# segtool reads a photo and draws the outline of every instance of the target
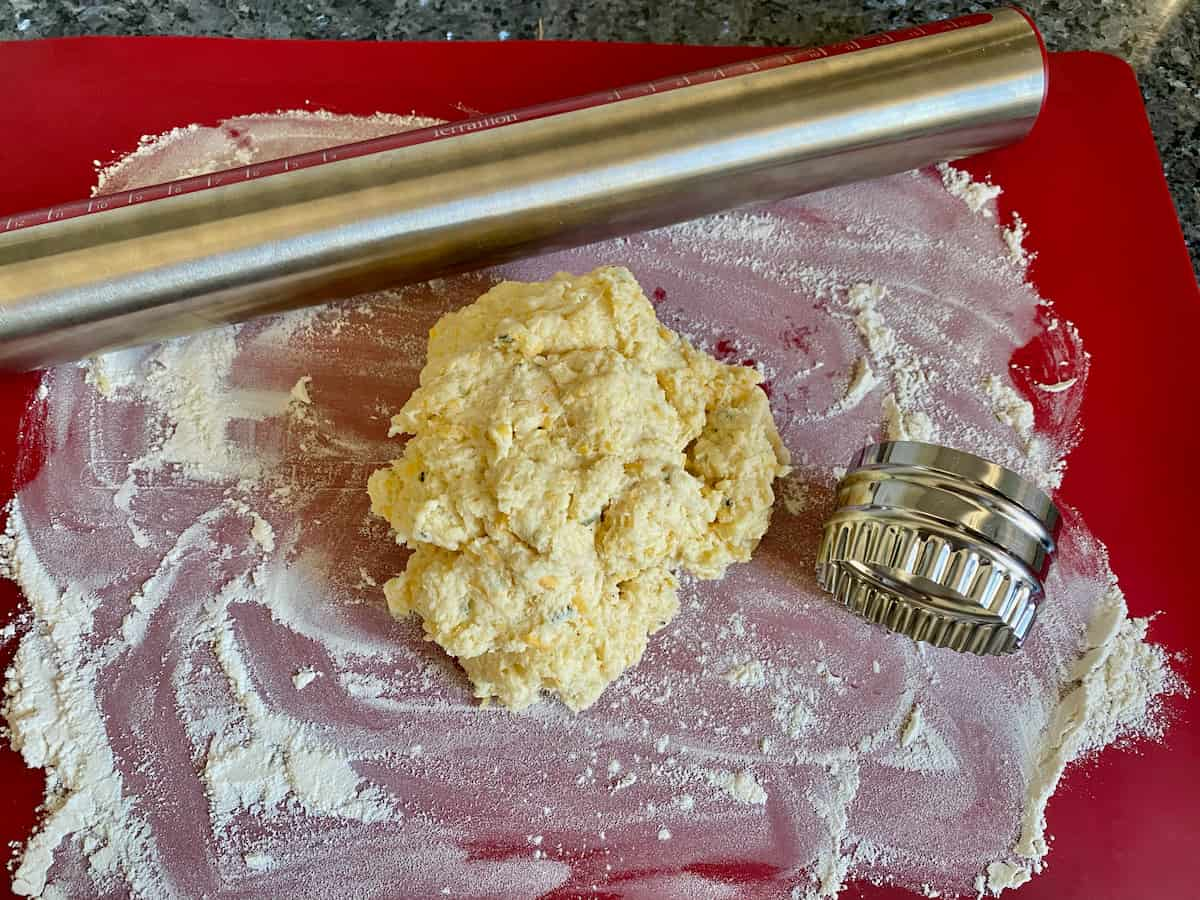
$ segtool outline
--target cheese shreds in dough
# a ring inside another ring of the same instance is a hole
[[[411,434],[402,457],[369,478],[372,512],[390,521],[398,542],[414,549],[404,572],[386,583],[384,592],[394,615],[419,614],[427,634],[463,665],[479,696],[519,710],[551,691],[574,711],[592,705],[610,682],[640,660],[650,635],[670,621],[678,610],[676,570],[707,579],[719,578],[731,562],[747,561],[769,524],[775,478],[787,472],[787,460],[755,369],[721,364],[661,324],[630,271],[608,266],[578,277],[562,273],[543,283],[502,282],[464,309],[446,315],[432,329],[419,388],[392,421],[391,434]]]

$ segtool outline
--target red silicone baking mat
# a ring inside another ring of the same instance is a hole
[[[1020,145],[979,158],[967,167],[977,174],[991,173],[1005,189],[999,204],[1020,209],[1031,230],[1027,246],[1037,253],[1031,277],[1064,317],[1075,320],[1094,359],[1083,414],[1087,430],[1071,459],[1061,497],[1082,509],[1096,534],[1108,543],[1134,616],[1162,609],[1151,636],[1175,650],[1190,650],[1200,621],[1185,560],[1178,557],[1182,529],[1200,494],[1182,456],[1196,431],[1192,401],[1193,335],[1200,332],[1200,299],[1134,78],[1126,64],[1104,54],[1052,54],[1049,102],[1032,136]],[[139,136],[183,124],[275,109],[320,108],[342,113],[409,112],[455,119],[756,56],[762,49],[561,43],[421,43],[275,42],[169,38],[87,38],[0,44],[0,215],[85,196],[94,178],[92,159],[106,160],[133,147]],[[1194,701],[1175,698],[1167,744],[1107,752],[1098,762],[1073,769],[1048,809],[1050,832],[1056,836],[1047,871],[1020,891],[1027,898],[1194,897],[1191,853],[1200,833],[1195,773],[1200,757],[1200,725]],[[23,840],[31,827],[42,784],[10,750],[0,748],[0,841]],[[16,456],[19,427],[33,379],[0,376],[0,501],[38,461]],[[0,622],[19,601],[10,583],[0,583]],[[855,885],[843,896],[894,897],[898,891]],[[732,882],[754,876],[734,869],[724,873]]]

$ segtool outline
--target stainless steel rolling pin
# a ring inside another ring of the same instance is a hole
[[[0,370],[30,369],[360,292],[440,276],[679,221],[752,202],[767,201],[965,156],[1016,141],[1029,132],[1043,102],[1047,79],[1044,50],[1034,25],[1016,9],[1003,9],[820,48],[788,52],[723,67],[108,196],[0,218]]]

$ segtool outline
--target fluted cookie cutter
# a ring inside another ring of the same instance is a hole
[[[1009,653],[1022,647],[1044,597],[1043,581],[1052,560],[1061,520],[1057,507],[1046,493],[1014,472],[980,457],[938,445],[907,441],[889,441],[865,447],[837,486],[837,509],[825,522],[816,565],[817,581],[849,609],[887,629],[933,645],[984,655]]]

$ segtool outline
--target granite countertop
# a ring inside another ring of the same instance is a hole
[[[594,0],[574,3],[563,0],[358,0],[350,5],[338,0],[130,0],[119,2],[77,0],[0,0],[0,39],[97,34],[172,34],[288,38],[403,39],[440,40],[573,39],[768,45],[820,44],[987,8],[996,5],[941,0],[798,0],[731,0]],[[1200,274],[1200,0],[1025,0],[1022,5],[1035,17],[1051,50],[1093,49],[1111,52],[1129,61],[1136,70],[1193,263]]]

